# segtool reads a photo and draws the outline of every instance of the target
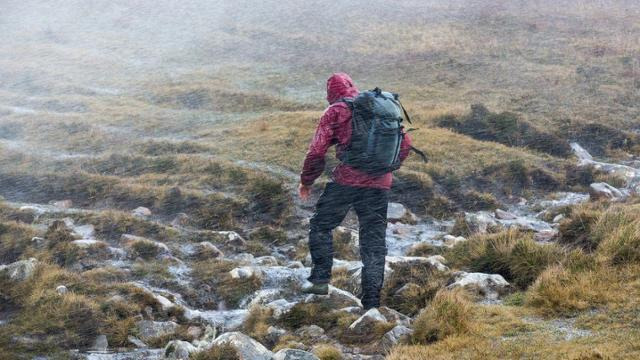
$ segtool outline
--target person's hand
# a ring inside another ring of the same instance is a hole
[[[307,201],[309,198],[311,191],[311,187],[300,183],[298,188],[298,192],[300,197],[303,201]]]

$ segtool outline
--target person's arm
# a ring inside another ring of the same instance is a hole
[[[334,125],[336,121],[337,111],[336,107],[331,107],[325,111],[321,118],[317,127],[316,131],[305,158],[300,178],[301,185],[305,187],[310,187],[314,182],[323,172],[325,165],[325,156],[332,143],[334,135]]]

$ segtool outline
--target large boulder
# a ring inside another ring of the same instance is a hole
[[[273,356],[273,360],[319,360],[319,358],[313,354],[302,350],[296,349],[290,349],[286,348],[279,351]]]
[[[386,261],[388,268],[410,266],[422,266],[427,265],[432,267],[439,271],[447,271],[449,267],[445,266],[446,260],[443,256],[439,255],[432,255],[434,256],[424,257],[400,256],[387,256]],[[391,269],[385,269],[385,273],[389,271]]]
[[[476,213],[465,213],[464,219],[469,229],[470,233],[486,233],[492,228],[497,226],[498,224],[494,217],[488,212],[481,211]]]
[[[385,352],[389,352],[393,347],[397,345],[401,342],[406,341],[410,337],[413,332],[413,330],[405,326],[401,325],[397,325],[392,329],[385,334],[381,340],[381,346]]]
[[[629,196],[628,192],[621,190],[606,183],[601,182],[599,183],[593,183],[590,185],[589,192],[590,195],[593,200],[599,200],[601,199],[613,201],[619,201],[623,200]]]
[[[387,218],[389,222],[394,223],[399,222],[409,224],[413,224],[417,223],[418,217],[414,214],[403,205],[399,203],[390,202],[388,205],[387,214]]]
[[[92,347],[91,345],[91,350],[101,352],[106,352],[108,348],[108,341],[106,335],[98,335],[94,341]]]
[[[408,316],[403,314],[395,310],[385,306],[381,306],[383,307],[378,308],[379,312],[386,318],[387,322],[395,323],[399,325],[410,326],[412,319]]]
[[[172,321],[162,321],[164,322],[157,321],[145,320],[141,320],[136,323],[137,328],[139,337],[144,341],[148,341],[154,338],[162,336],[174,334],[177,330],[179,326],[178,324]]]
[[[466,288],[470,288],[477,291],[479,294],[484,296],[485,300],[491,300],[489,301],[497,300],[499,296],[505,293],[510,289],[510,285],[501,275],[497,274],[474,273],[460,272],[454,273],[455,281],[448,286],[449,289],[459,287]]]
[[[201,260],[216,258],[222,258],[224,255],[224,253],[211,243],[207,241],[204,241],[199,243],[194,246],[194,256]]]
[[[365,335],[371,332],[371,330],[375,328],[377,324],[387,323],[387,320],[383,314],[376,308],[372,308],[365,313],[351,324],[349,327],[349,332],[355,335]]]
[[[221,335],[212,342],[212,347],[219,346],[226,344],[234,348],[239,356],[240,360],[271,360],[274,354],[258,342],[250,337],[239,332],[229,332]]]
[[[72,207],[73,205],[73,201],[69,199],[65,199],[67,200],[53,201],[51,201],[50,204],[55,207],[62,209],[68,209]]]
[[[244,267],[239,267],[232,269],[229,273],[232,279],[246,279],[256,277],[262,278],[263,274],[259,268],[251,266],[242,266]]]
[[[135,209],[131,211],[132,215],[139,217],[147,217],[151,215],[152,214],[151,210],[145,207],[138,207]]]
[[[514,220],[518,217],[517,216],[507,211],[502,210],[500,209],[496,209],[495,212],[495,216],[497,219],[506,220]]]
[[[347,291],[337,288],[333,286],[329,285],[329,290],[328,295],[309,295],[305,300],[306,303],[317,302],[325,302],[329,304],[333,309],[338,309],[346,307],[357,306],[362,307],[362,305],[359,298]]]
[[[165,359],[178,360],[188,360],[191,354],[196,352],[199,350],[194,345],[186,341],[178,340],[172,340],[165,346],[164,351],[164,355]]]
[[[18,282],[26,280],[32,276],[38,264],[38,260],[34,258],[29,258],[31,259],[17,261],[13,263],[6,265],[0,265],[0,274],[6,274],[12,281],[16,281]]]

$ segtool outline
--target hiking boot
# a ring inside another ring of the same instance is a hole
[[[309,294],[322,295],[328,295],[328,284],[315,284],[311,283],[309,284],[308,284],[302,288],[303,293]]]

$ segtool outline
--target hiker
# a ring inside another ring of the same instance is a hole
[[[310,221],[309,245],[313,266],[309,280],[311,284],[304,288],[304,292],[322,295],[328,294],[328,284],[330,280],[334,254],[332,232],[343,220],[349,209],[353,207],[358,217],[360,253],[363,264],[362,275],[362,304],[365,309],[379,307],[387,250],[385,242],[387,221],[388,192],[392,183],[392,172],[407,157],[411,147],[411,140],[402,127],[398,127],[396,148],[390,151],[395,151],[394,168],[382,167],[371,171],[365,168],[367,164],[349,165],[358,163],[352,160],[361,158],[363,147],[351,142],[356,141],[352,123],[352,113],[357,114],[352,108],[358,104],[353,100],[358,98],[359,92],[349,75],[342,73],[335,73],[327,81],[327,99],[329,106],[322,115],[304,162],[299,189],[299,196],[304,200],[309,198],[312,184],[323,172],[325,165],[325,154],[330,146],[336,145],[336,155],[341,162],[332,172],[332,182],[327,184],[316,205],[315,213]],[[390,93],[384,93],[377,89],[373,96],[386,96],[385,103],[391,106],[391,112],[400,107],[396,95],[393,101]],[[378,164],[369,162],[368,165],[375,168]],[[357,118],[369,122],[364,114],[365,119]]]

